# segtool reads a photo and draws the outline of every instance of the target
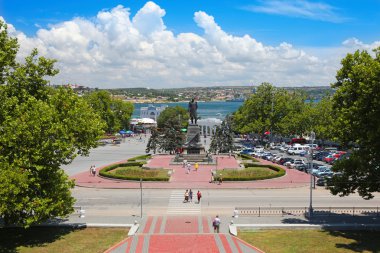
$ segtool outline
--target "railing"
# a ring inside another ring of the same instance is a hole
[[[236,207],[235,209],[240,216],[282,216],[291,215],[295,216],[308,215],[309,209],[308,207]],[[341,215],[364,216],[380,216],[379,207],[313,207],[313,216],[324,216]]]

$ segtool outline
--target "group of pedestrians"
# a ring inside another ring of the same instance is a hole
[[[186,170],[186,174],[190,174],[191,169],[191,165],[189,161],[188,163],[185,159],[183,162],[183,168],[187,169]],[[198,171],[199,165],[197,162],[194,164],[194,167],[195,171]]]
[[[193,191],[190,189],[186,189],[184,196],[184,203],[192,202],[193,198]],[[197,194],[197,198],[198,202],[196,203],[200,204],[200,203],[202,196],[201,192],[198,190]]]
[[[211,171],[211,178],[210,183],[218,182],[218,185],[221,185],[223,181],[222,173],[221,175],[220,173],[218,177],[216,177],[216,172],[212,170]]]

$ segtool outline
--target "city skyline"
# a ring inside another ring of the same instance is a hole
[[[20,45],[19,60],[31,52],[32,48],[37,47],[41,55],[57,59],[60,73],[52,80],[52,84],[75,83],[89,87],[110,88],[144,87],[155,88],[208,86],[257,85],[263,82],[269,82],[276,86],[327,86],[333,82],[341,60],[345,55],[359,49],[372,50],[380,45],[380,35],[376,25],[380,22],[378,13],[380,2],[372,0],[360,1],[281,1],[277,0],[263,1],[249,1],[241,0],[232,4],[227,1],[209,1],[205,3],[186,1],[132,1],[82,1],[76,4],[70,0],[57,5],[48,1],[33,2],[7,1],[0,4],[0,14],[8,25],[9,34],[18,38]]]

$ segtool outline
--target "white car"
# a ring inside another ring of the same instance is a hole
[[[287,152],[290,155],[299,155],[305,151],[305,150],[309,148],[310,147],[306,146],[296,145],[298,146],[294,146],[288,149]]]
[[[303,165],[306,163],[301,159],[295,159],[292,163],[291,162],[289,167],[293,169],[298,165]]]

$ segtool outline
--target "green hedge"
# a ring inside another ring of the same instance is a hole
[[[253,157],[249,155],[245,154],[239,154],[240,157],[244,160],[252,160],[252,162],[260,162],[257,160]]]
[[[286,174],[285,170],[279,167],[272,165],[265,165],[249,163],[244,164],[244,165],[246,169],[242,170],[227,170],[217,171],[216,180],[219,178],[220,174],[222,174],[223,181],[251,181],[269,179],[273,178],[280,177]],[[243,175],[248,172],[246,171],[250,168],[267,168],[276,172],[275,174],[259,175],[255,175],[251,176]],[[229,175],[229,173],[232,174],[236,174],[234,175]]]
[[[99,171],[99,175],[110,178],[126,180],[130,180],[139,181],[141,177],[143,181],[168,181],[169,177],[167,173],[168,171],[163,169],[159,169],[149,170],[141,168],[144,163],[140,162],[126,162],[128,163],[115,164],[108,166],[104,168]],[[132,175],[126,174],[121,174],[111,173],[110,171],[121,167],[126,167],[126,170],[129,166],[131,170]],[[153,171],[164,170],[166,176],[154,176],[150,175]],[[135,175],[136,173],[136,167],[139,167],[141,171],[145,171],[147,175]]]
[[[147,155],[142,155],[134,157],[128,159],[128,161],[144,160],[150,159],[148,158],[151,158],[151,154],[145,154]]]

